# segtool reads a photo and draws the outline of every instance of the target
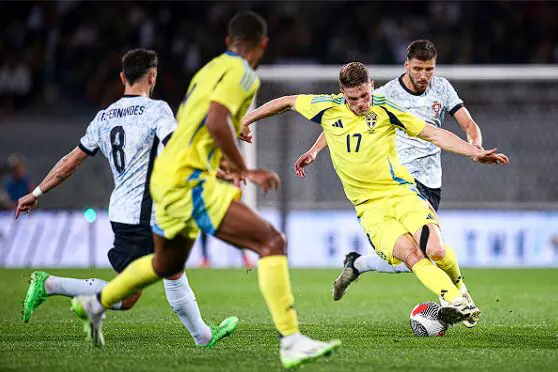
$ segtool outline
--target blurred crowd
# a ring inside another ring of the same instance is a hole
[[[133,47],[154,48],[160,55],[160,74],[156,95],[176,108],[192,75],[198,67],[225,49],[224,38],[228,19],[238,10],[251,9],[260,12],[269,22],[270,46],[263,63],[272,64],[297,63],[339,64],[352,60],[359,60],[371,64],[398,64],[403,61],[405,49],[409,42],[418,38],[430,38],[438,47],[440,63],[453,64],[558,63],[558,23],[554,20],[558,11],[558,2],[526,1],[431,2],[411,1],[359,2],[355,1],[243,2],[145,2],[25,1],[27,2],[0,2],[0,113],[22,110],[51,110],[57,112],[105,105],[121,95],[122,89],[118,76],[121,53]]]
[[[11,154],[6,161],[5,164],[0,165],[0,210],[6,210],[13,209],[16,207],[18,199],[24,196],[32,191],[33,187],[23,159],[18,154]]]

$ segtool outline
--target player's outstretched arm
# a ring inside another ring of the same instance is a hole
[[[18,218],[21,213],[26,213],[35,207],[38,199],[42,194],[47,192],[56,187],[63,182],[73,174],[81,164],[88,156],[85,152],[78,147],[59,160],[57,164],[50,171],[40,184],[33,192],[26,195],[19,199],[16,209],[15,217]]]
[[[294,165],[294,169],[295,173],[300,177],[305,177],[305,167],[312,163],[316,158],[319,152],[324,149],[327,145],[327,141],[326,141],[324,133],[322,132],[312,147],[308,151],[301,155]]]
[[[295,109],[296,95],[289,96],[284,96],[270,101],[256,109],[247,114],[243,119],[243,126],[248,126],[254,122],[265,118],[277,115],[291,109]]]
[[[453,117],[466,134],[468,142],[479,149],[483,149],[482,142],[482,135],[481,131],[479,127],[473,119],[466,107],[462,107],[456,111]]]
[[[496,164],[509,165],[509,158],[503,153],[496,153],[497,149],[486,150],[482,150],[464,141],[454,134],[446,130],[427,124],[417,136],[436,145],[444,150],[469,157],[474,161],[484,164]]]
[[[239,138],[245,142],[252,143],[252,136],[249,125],[259,120],[269,117],[277,115],[291,109],[294,110],[297,95],[293,95],[291,96],[284,96],[268,102],[244,116],[242,123],[243,128],[241,130]]]

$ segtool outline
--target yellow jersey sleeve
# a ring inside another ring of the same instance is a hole
[[[391,124],[394,125],[403,130],[410,136],[415,137],[423,130],[426,125],[425,121],[411,114],[411,113],[398,110],[386,105],[379,106],[385,111],[389,118]]]
[[[215,88],[210,96],[210,102],[212,101],[217,102],[225,106],[230,112],[232,116],[236,116],[239,110],[242,106],[247,97],[253,95],[253,86],[258,80],[254,71],[247,67],[242,68],[242,66],[234,66],[225,72],[221,79],[217,83]]]
[[[342,95],[297,95],[295,102],[295,111],[311,121],[321,124],[321,120],[324,113],[329,109],[344,102]]]

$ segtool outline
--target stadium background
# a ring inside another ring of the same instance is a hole
[[[22,156],[33,184],[38,184],[53,164],[76,144],[96,111],[118,98],[122,91],[118,76],[122,52],[134,47],[154,48],[160,55],[160,74],[154,97],[167,100],[175,110],[194,71],[223,50],[226,22],[235,11],[248,8],[258,11],[269,21],[270,46],[262,65],[336,66],[354,59],[370,64],[373,77],[376,64],[401,68],[406,46],[416,38],[428,38],[437,45],[439,66],[515,66],[521,80],[497,81],[487,80],[453,81],[454,86],[484,133],[485,147],[496,147],[510,155],[511,163],[508,168],[482,167],[450,154],[443,154],[443,192],[441,212],[445,238],[455,247],[464,266],[558,266],[558,210],[557,165],[558,73],[546,80],[529,80],[529,74],[558,62],[558,26],[553,15],[558,14],[557,2],[247,2],[122,2],[103,3],[79,2],[3,2],[0,6],[0,160],[13,153]],[[356,249],[362,252],[369,249],[325,151],[301,181],[292,173],[292,164],[313,142],[320,129],[291,114],[258,124],[256,155],[258,165],[276,170],[282,175],[283,187],[278,193],[257,196],[256,207],[286,232],[290,241],[290,259],[294,266],[339,266],[345,252]],[[112,236],[105,212],[112,186],[111,174],[102,155],[88,160],[72,178],[40,201],[41,210],[16,222],[9,211],[0,214],[0,265],[9,267],[76,266],[107,266],[105,251],[111,247]],[[329,93],[337,90],[335,82],[264,81],[258,99],[259,103],[280,95],[301,92]],[[212,241],[209,250],[214,266],[239,266],[241,256]],[[454,120],[447,117],[445,127],[462,135]],[[189,263],[195,264],[200,253],[197,246]],[[6,180],[11,174],[6,164],[1,173]],[[375,80],[378,86],[386,80]]]

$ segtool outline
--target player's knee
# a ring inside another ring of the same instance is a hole
[[[444,245],[440,242],[429,242],[426,252],[429,258],[436,261],[441,260],[445,257],[446,253],[446,251]]]
[[[285,255],[286,253],[287,240],[285,234],[271,227],[268,233],[264,243],[260,248],[259,253],[260,257],[270,256],[277,255]]]

